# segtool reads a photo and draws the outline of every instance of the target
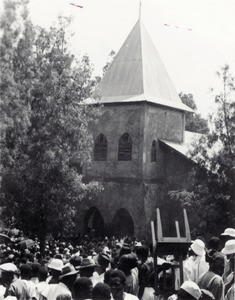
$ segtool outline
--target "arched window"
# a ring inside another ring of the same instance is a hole
[[[152,142],[151,153],[151,162],[156,162],[157,160],[157,144],[155,140]]]
[[[101,134],[99,135],[98,135],[95,141],[94,150],[94,160],[97,161],[105,161],[107,157],[107,141],[106,137],[102,134]]]
[[[119,140],[118,155],[118,160],[121,161],[128,161],[132,159],[132,143],[131,138],[128,133],[124,133],[120,138]]]

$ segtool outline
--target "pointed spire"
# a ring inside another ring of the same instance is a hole
[[[146,101],[165,106],[187,111],[191,111],[187,106],[182,103],[175,88],[168,75],[159,55],[154,46],[150,37],[144,27],[141,20],[139,19],[123,44],[101,81],[99,87],[99,91],[101,95],[100,102],[105,103],[137,101]]]

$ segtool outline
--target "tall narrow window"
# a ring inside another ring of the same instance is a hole
[[[156,162],[157,160],[157,144],[155,140],[152,142],[151,153],[151,162]]]
[[[118,160],[121,161],[128,161],[132,159],[132,143],[130,135],[128,133],[124,133],[120,138],[119,140],[118,155]]]
[[[97,161],[105,161],[107,158],[107,141],[106,137],[102,134],[101,134],[99,135],[98,135],[95,141],[94,150],[94,160]]]

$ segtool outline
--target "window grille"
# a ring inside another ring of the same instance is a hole
[[[132,159],[132,143],[130,135],[127,133],[126,133],[122,135],[119,140],[118,155],[118,160],[121,161],[128,161]]]
[[[94,160],[97,161],[105,161],[107,158],[107,141],[106,137],[102,134],[101,134],[96,138],[94,148]]]

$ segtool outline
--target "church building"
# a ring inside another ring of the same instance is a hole
[[[150,222],[156,218],[156,208],[160,208],[162,217],[163,227],[166,235],[176,236],[174,220],[178,220],[183,211],[180,205],[169,198],[169,191],[187,186],[188,174],[194,164],[188,155],[188,146],[194,138],[194,134],[185,131],[185,112],[193,111],[182,103],[157,51],[141,20],[138,20],[109,67],[99,85],[100,99],[87,99],[88,103],[102,103],[102,114],[97,124],[91,124],[90,128],[94,141],[94,147],[92,155],[92,161],[84,167],[83,174],[86,180],[99,180],[105,189],[94,203],[89,203],[89,208],[84,214],[84,228],[85,232],[93,231],[98,235],[103,233],[107,234],[114,233],[119,236],[132,235],[144,239],[150,239],[151,235]]]

